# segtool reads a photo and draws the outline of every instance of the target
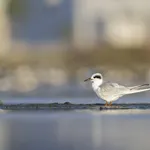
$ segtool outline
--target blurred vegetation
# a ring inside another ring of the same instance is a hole
[[[5,58],[1,58],[0,61],[0,65],[4,67],[4,68],[13,69],[19,66],[20,65],[28,65],[32,67],[41,66],[45,68],[46,67],[52,67],[65,68],[69,71],[71,72],[83,67],[89,67],[87,68],[98,66],[109,66],[118,67],[129,68],[133,69],[136,66],[140,66],[140,65],[148,67],[150,66],[150,52],[149,48],[145,47],[137,49],[114,49],[113,47],[106,45],[108,46],[103,46],[95,47],[89,50],[90,49],[79,50],[72,47],[69,48],[64,51],[51,50],[45,51],[43,49],[36,51],[37,50],[22,51],[21,49],[17,50],[12,49]],[[13,17],[23,17],[27,12],[27,1],[25,0],[10,0],[9,6],[8,8],[9,14]],[[64,23],[64,25],[62,25],[61,33],[63,37],[71,43],[70,39],[72,39],[71,34],[72,36],[72,31],[70,23]]]
[[[72,38],[72,34],[73,36],[72,30],[73,32],[72,25],[72,24],[68,22],[68,23],[63,24],[60,32],[62,36],[62,38],[67,40],[70,45],[72,41],[71,42]]]
[[[9,13],[11,17],[16,17],[14,18],[19,17],[23,17],[26,13],[27,11],[26,2],[27,4],[26,0],[10,0],[8,8],[8,13]]]
[[[134,49],[126,50],[114,49],[107,47],[103,48],[97,48],[90,50],[79,51],[79,50],[71,48],[72,49],[59,51],[53,50],[49,51],[49,50],[45,51],[41,50],[35,51],[19,51],[13,50],[9,52],[9,54],[2,59],[0,61],[1,66],[6,66],[13,69],[20,65],[28,65],[32,67],[40,66],[45,68],[48,67],[65,68],[69,70],[69,71],[73,71],[83,67],[92,67],[90,68],[97,66],[107,66],[127,68],[133,68],[136,66],[142,66],[149,67],[150,65],[150,50],[148,49]]]
[[[3,104],[3,103],[0,99],[0,106],[4,105]]]

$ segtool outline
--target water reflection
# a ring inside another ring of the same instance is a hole
[[[149,113],[146,109],[144,113],[132,113],[122,112],[117,115],[112,114],[108,111],[107,113],[103,113],[100,111],[95,112],[89,111],[78,112],[74,111],[58,112],[48,112],[43,111],[29,112],[8,112],[0,114],[0,149],[3,150],[34,150],[32,149],[41,150],[47,149],[54,150],[84,150],[82,149],[91,150],[100,150],[98,149],[107,150],[109,149],[114,150],[139,150],[143,149],[145,150],[149,150],[149,138],[150,132],[149,128],[150,124],[150,118]]]

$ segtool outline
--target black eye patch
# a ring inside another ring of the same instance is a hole
[[[97,75],[93,77],[96,78],[101,79],[101,76]]]

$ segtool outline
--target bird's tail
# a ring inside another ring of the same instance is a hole
[[[129,94],[142,92],[150,90],[150,84],[142,84],[144,85],[132,86],[134,87],[129,87],[129,89],[126,94]]]

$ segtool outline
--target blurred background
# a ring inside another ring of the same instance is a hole
[[[105,79],[109,80],[130,86],[138,84],[150,83],[150,0],[42,0],[0,0],[0,99],[4,104],[9,103],[40,103],[63,102],[69,101],[72,103],[102,103],[93,92],[89,83],[83,83],[84,79],[96,72],[102,73]],[[91,109],[62,111],[52,111],[50,103],[49,110],[25,111],[0,110],[0,150],[74,150],[137,150],[149,150],[150,128],[150,116],[149,105],[145,104],[147,109],[143,110],[138,107],[134,110],[130,106],[128,110],[119,109],[115,110],[103,110],[103,111]],[[150,102],[150,92],[146,92],[121,99],[116,103],[141,102]],[[65,103],[66,109],[70,107]]]
[[[101,72],[106,80],[111,80],[122,84],[131,85],[150,82],[150,46],[149,42],[150,38],[150,1],[146,0],[104,0],[106,1],[98,0],[1,0],[0,3],[0,92],[1,98],[34,97],[40,97],[45,98],[54,97],[94,97],[95,95],[91,89],[89,84],[86,84],[82,81],[93,73],[97,72]]]

